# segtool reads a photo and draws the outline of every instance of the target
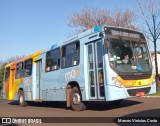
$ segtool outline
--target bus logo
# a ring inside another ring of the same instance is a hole
[[[65,74],[65,81],[69,81],[73,79],[77,76],[80,76],[80,67],[76,67],[78,68],[75,68],[70,71],[66,73]]]

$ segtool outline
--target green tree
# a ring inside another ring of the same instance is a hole
[[[3,81],[2,83],[3,79],[3,72],[2,74],[0,70],[0,88],[1,90],[3,83],[2,85]]]

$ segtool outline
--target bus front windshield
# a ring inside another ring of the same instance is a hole
[[[137,42],[118,39],[111,39],[111,41],[109,43],[109,58],[110,66],[114,69],[120,72],[147,72],[151,71],[151,63],[149,53],[147,46],[147,44],[143,42]]]

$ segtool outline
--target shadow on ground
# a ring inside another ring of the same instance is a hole
[[[119,104],[111,104],[107,102],[85,102],[86,108],[86,110],[98,111],[102,111],[116,109],[120,108],[127,107],[135,105],[142,104],[143,102],[128,100],[124,100]],[[66,102],[55,102],[51,101],[53,102],[28,102],[26,103],[30,106],[42,107],[46,107],[59,108],[66,109]],[[18,105],[18,101],[11,101],[13,102],[9,102],[8,104],[13,105]]]
[[[152,110],[147,110],[134,113],[130,114],[120,117],[117,118],[113,121],[117,122],[119,118],[120,119],[127,120],[131,120],[132,123],[116,123],[120,126],[129,126],[127,125],[132,126],[136,126],[134,125],[141,126],[160,126],[160,109],[150,109]],[[140,122],[136,123],[133,123],[132,119],[144,120],[141,122],[145,122],[146,120],[146,123],[138,123]],[[151,120],[155,120],[154,119],[156,120],[157,117],[157,121],[159,121],[159,123],[154,122],[150,123],[147,121]],[[158,119],[159,117],[159,120]],[[150,120],[147,120],[148,119]]]
[[[90,102],[86,103],[87,107],[87,110],[89,110],[102,111],[115,109],[126,107],[132,106],[140,104],[144,103],[143,102],[128,100],[123,100],[121,103],[117,104],[111,104],[107,102]]]

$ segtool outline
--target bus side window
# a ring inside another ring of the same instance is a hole
[[[57,70],[60,68],[60,48],[56,49],[55,49],[47,52],[46,57],[46,71],[50,71]]]
[[[74,52],[73,57],[72,61],[73,59],[72,64],[74,66],[79,64],[80,55],[79,57],[80,53],[80,43],[78,42],[76,42],[75,47],[75,54]]]
[[[23,62],[21,62],[17,64],[16,77],[16,79],[18,79],[22,77],[23,77],[24,72],[23,71]]]
[[[62,47],[61,52],[62,50],[62,60],[61,63],[62,61],[61,66],[63,69],[65,66],[65,61],[66,51],[66,47]]]
[[[9,79],[10,71],[10,67],[7,67],[5,71],[5,81],[8,81]]]
[[[65,46],[62,47],[62,60],[61,67],[64,68],[65,68],[78,65],[80,60],[79,61],[80,57],[80,45],[79,41],[75,41],[77,42],[74,42]]]
[[[31,76],[32,72],[32,59],[27,60],[25,61],[24,70],[24,76],[26,77]]]

